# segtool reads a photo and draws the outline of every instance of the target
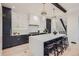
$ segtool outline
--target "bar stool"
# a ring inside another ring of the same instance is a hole
[[[63,53],[64,51],[64,49],[62,40],[63,39],[59,40],[58,47],[58,55]]]
[[[63,43],[63,47],[65,51],[69,45],[68,40],[68,38],[66,36],[65,39],[64,37],[62,41]]]
[[[53,48],[53,44],[51,44],[49,45],[44,48],[45,56],[49,56],[49,53],[52,53],[54,51]]]

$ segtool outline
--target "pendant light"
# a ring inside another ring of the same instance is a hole
[[[47,16],[47,12],[45,10],[45,3],[43,3],[43,12],[42,10],[41,15],[45,16],[46,14]]]

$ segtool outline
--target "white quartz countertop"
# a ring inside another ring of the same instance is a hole
[[[57,35],[49,34],[44,34],[40,35],[32,36],[29,37],[43,42],[48,41],[52,39],[54,39],[60,37],[67,36],[64,34],[55,34]]]

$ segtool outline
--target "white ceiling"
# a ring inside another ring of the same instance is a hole
[[[79,11],[79,3],[60,3],[60,5],[61,5],[69,12],[74,12]]]
[[[28,11],[32,13],[32,12],[37,13],[39,13],[40,14],[42,10],[42,4],[40,3],[4,3],[1,5],[7,6],[5,7],[9,7],[15,9],[14,11],[18,12],[27,13]],[[61,5],[68,11],[66,12],[78,12],[79,10],[79,3],[58,3]],[[46,4],[46,10],[48,13],[48,15],[51,15],[52,13],[52,9],[55,8],[56,8],[56,12],[58,16],[59,13],[59,15],[63,13],[62,11],[61,11],[51,4]]]

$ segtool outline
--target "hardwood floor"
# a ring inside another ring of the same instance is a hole
[[[71,46],[69,46],[67,50],[64,52],[63,56],[79,56],[79,44],[71,44]]]
[[[29,52],[30,48],[29,50],[29,45],[28,44],[24,44],[22,45],[10,48],[3,50],[3,51],[2,55],[5,56],[30,56],[31,54],[30,50]]]
[[[29,44],[24,44],[22,45],[10,48],[3,50],[3,54],[1,55],[6,56],[31,56],[31,52],[29,48]],[[71,44],[68,48],[63,54],[62,56],[79,56],[79,44]],[[52,55],[51,54],[51,56],[52,56]]]

